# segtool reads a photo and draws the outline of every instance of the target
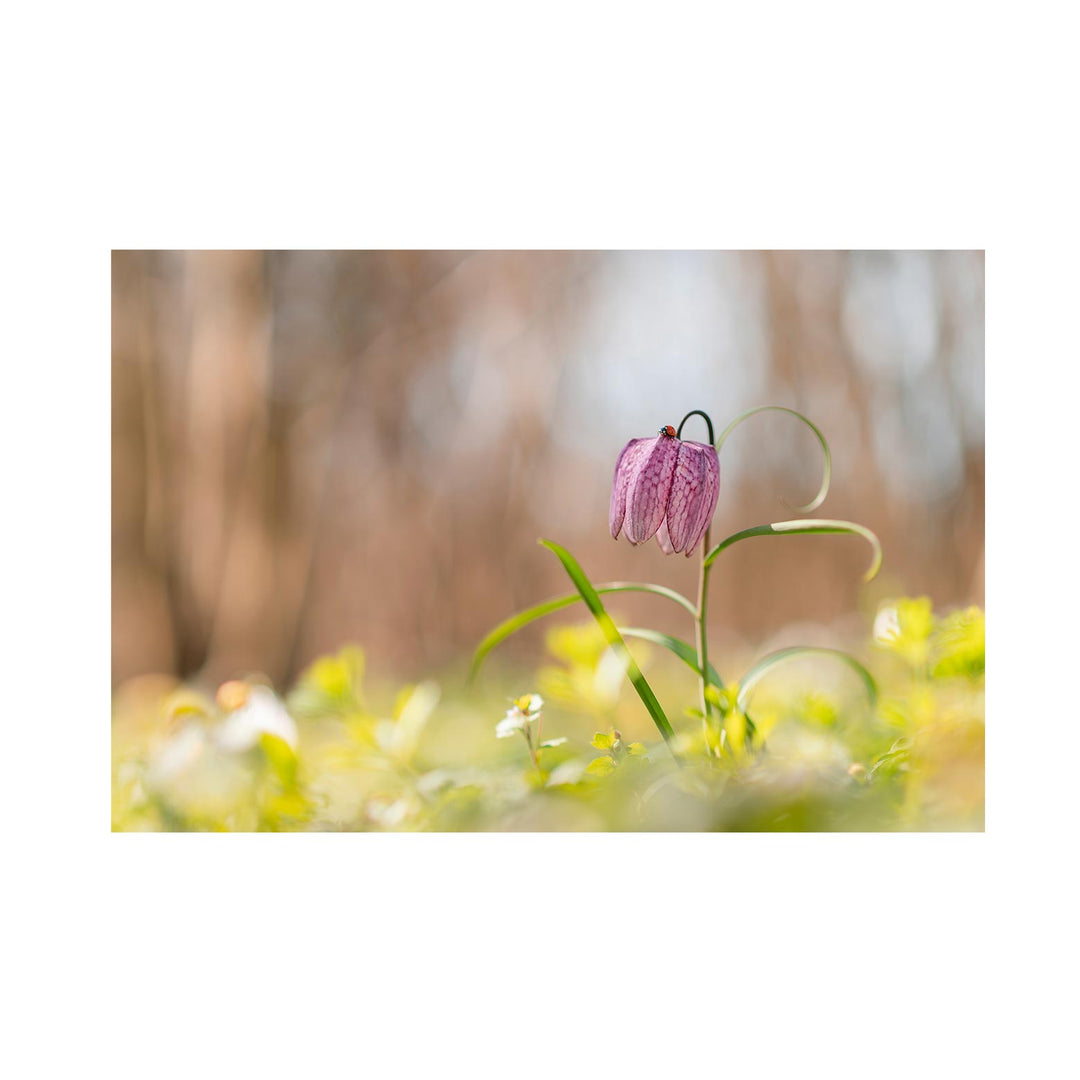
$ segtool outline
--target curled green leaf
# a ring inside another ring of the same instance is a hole
[[[849,521],[828,519],[798,519],[753,527],[728,536],[714,547],[706,557],[704,566],[708,567],[724,549],[739,541],[758,536],[801,534],[847,534],[861,536],[871,545],[873,551],[871,564],[863,578],[864,582],[870,581],[880,570],[883,555],[880,541],[872,531],[864,526]]]
[[[817,439],[822,449],[824,457],[823,477],[818,492],[810,502],[804,505],[791,507],[785,500],[784,505],[803,513],[809,513],[821,506],[827,495],[831,481],[831,453],[826,439],[820,429],[805,416],[797,411],[783,406],[765,405],[748,410],[733,419],[721,433],[715,444],[718,452],[726,439],[737,426],[749,417],[765,411],[777,411],[789,414],[797,418],[811,430]]]
[[[750,669],[740,683],[737,699],[738,708],[744,712],[749,695],[767,673],[779,664],[790,660],[809,655],[829,656],[843,662],[855,672],[865,688],[871,706],[876,704],[878,696],[876,682],[868,670],[857,659],[842,651],[825,647],[800,646],[782,649],[767,655]]]

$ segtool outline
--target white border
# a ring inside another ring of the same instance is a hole
[[[114,1076],[532,1075],[1058,1075],[1075,1056],[1065,1042],[1076,944],[1073,869],[1077,733],[1071,695],[1073,596],[1070,481],[1076,288],[1075,166],[1067,159],[1077,86],[1070,37],[1037,2],[1003,24],[989,6],[936,2],[892,8],[856,4],[666,5],[551,4],[521,12],[492,4],[282,7],[196,3],[165,10],[130,4],[21,10],[12,17],[4,82],[11,108],[4,287],[7,658],[5,748],[9,1026],[7,1075],[67,1075],[101,1067]],[[986,836],[134,837],[107,834],[109,248],[126,246],[381,247],[988,247],[989,810]]]

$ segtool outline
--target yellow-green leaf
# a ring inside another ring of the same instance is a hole
[[[268,762],[276,777],[286,789],[291,789],[296,785],[297,759],[292,747],[280,737],[267,732],[260,735],[260,744]]]
[[[603,604],[596,590],[583,570],[571,554],[564,547],[545,539],[540,539],[539,543],[549,549],[558,558],[603,632],[605,637],[622,662],[626,674],[668,745],[672,755],[681,767],[682,763],[673,747],[674,731],[660,703]]]

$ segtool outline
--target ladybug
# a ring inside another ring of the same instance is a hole
[[[676,437],[676,430],[671,424],[661,427],[658,432],[658,435],[672,438]]]

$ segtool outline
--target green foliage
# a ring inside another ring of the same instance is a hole
[[[553,552],[558,558],[591,612],[609,644],[624,665],[628,677],[664,739],[670,744],[674,736],[673,730],[659,701],[622,638],[615,624],[605,609],[595,589],[584,572],[571,554],[559,545],[547,540],[540,540],[541,544]]]
[[[926,665],[930,654],[930,640],[934,630],[934,620],[931,600],[927,597],[904,598],[881,605],[874,626],[874,641],[876,646],[901,658],[914,667],[920,668]]]
[[[621,632],[624,636],[635,637],[661,645],[670,651],[690,667],[696,673],[700,673],[696,652],[693,646],[686,642],[664,633],[645,628],[633,628],[621,627]],[[709,663],[707,668],[710,687],[723,687],[723,681],[713,664]]]
[[[871,706],[876,704],[878,696],[877,686],[873,677],[864,665],[848,654],[842,651],[828,648],[799,646],[783,649],[770,654],[758,662],[743,676],[736,699],[739,707],[745,709],[750,692],[772,668],[787,661],[808,657],[828,657],[846,664],[858,677],[861,681]]]
[[[965,610],[954,612],[938,623],[935,629],[933,648],[934,664],[933,673],[935,677],[963,676],[972,677],[982,675],[985,670],[985,617],[978,608],[971,607]]]
[[[262,731],[250,747],[228,750],[219,737],[230,711],[211,694],[171,684],[133,704],[131,694],[118,695],[113,724],[113,827],[124,830],[361,830],[384,831],[548,829],[674,830],[981,829],[983,822],[985,619],[977,608],[936,615],[925,598],[900,598],[884,603],[864,641],[849,643],[868,663],[825,651],[806,651],[766,667],[749,665],[742,683],[710,681],[706,691],[713,718],[705,725],[697,702],[697,680],[689,664],[650,664],[672,650],[638,651],[652,688],[677,705],[674,746],[685,766],[677,768],[628,683],[622,661],[596,619],[552,629],[547,638],[549,661],[541,671],[563,671],[567,697],[558,699],[544,682],[542,716],[533,720],[537,767],[524,738],[496,739],[494,726],[537,680],[534,673],[481,691],[429,680],[383,695],[365,689],[363,653],[353,646],[310,665],[286,699],[298,731],[294,746],[284,732]]]
[[[748,528],[728,536],[713,548],[706,557],[705,565],[710,566],[723,550],[737,542],[751,538],[765,536],[828,534],[846,534],[860,536],[870,544],[872,549],[872,561],[862,580],[868,582],[876,576],[882,564],[882,549],[876,534],[864,526],[848,521],[824,519],[801,519],[774,523]]]
[[[267,761],[274,775],[284,789],[293,790],[297,787],[298,765],[297,755],[285,740],[271,733],[263,733],[260,737],[260,743]]]
[[[570,711],[591,715],[610,713],[618,702],[625,678],[623,666],[595,622],[552,628],[545,636],[546,650],[560,663],[544,666],[538,673],[538,684],[544,699]]]
[[[297,686],[289,697],[289,708],[295,715],[343,715],[353,712],[362,712],[364,707],[362,688],[365,666],[365,656],[362,649],[353,644],[342,648],[336,655],[319,658],[303,673]]]
[[[539,619],[585,599],[580,592],[556,598],[543,602],[512,616],[496,627],[482,640],[474,655],[469,677],[470,681],[475,679],[486,657],[495,647],[521,629]],[[644,583],[612,582],[595,587],[595,593],[602,594],[625,592],[645,592],[664,597],[678,604],[693,615],[696,609],[690,600],[675,591],[662,586]]]
[[[793,416],[809,428],[817,440],[823,452],[824,463],[822,480],[817,493],[808,503],[794,508],[803,513],[809,513],[821,506],[827,496],[830,485],[832,467],[831,452],[825,437],[818,427],[800,412],[783,406],[767,405],[749,409],[732,420],[717,438],[715,445],[718,452],[733,430],[747,419],[762,412],[773,411],[784,413]]]
[[[917,671],[926,672],[937,678],[972,677],[983,674],[985,669],[985,619],[983,613],[975,607],[953,612],[941,619],[935,617],[930,599],[925,597],[905,598],[886,602],[880,607],[874,626],[874,643],[881,651],[897,656]]]

